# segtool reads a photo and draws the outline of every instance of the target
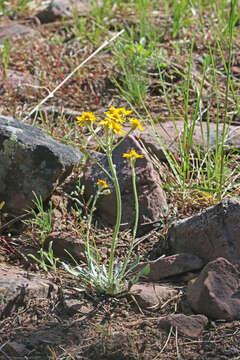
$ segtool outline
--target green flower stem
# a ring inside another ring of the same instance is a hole
[[[133,132],[134,129],[131,128],[120,140],[117,144],[114,145],[112,150],[113,150],[117,147],[129,136],[131,132]]]
[[[90,251],[89,243],[89,239],[91,226],[93,215],[94,212],[96,208],[95,206],[98,199],[101,191],[98,189],[96,194],[93,200],[93,205],[92,203],[91,209],[88,220],[87,225],[86,238],[86,242],[87,260],[88,260],[92,258]]]
[[[109,282],[113,281],[112,280],[113,273],[113,269],[114,255],[117,242],[121,219],[122,212],[122,208],[121,195],[120,188],[117,176],[116,171],[115,165],[113,164],[112,157],[112,150],[111,148],[107,150],[107,157],[113,180],[116,193],[117,205],[117,217],[113,236],[112,240],[110,256],[109,270],[108,277]]]
[[[136,184],[136,180],[135,163],[136,159],[134,158],[132,158],[130,162],[131,168],[132,179],[134,196],[135,204],[135,222],[133,231],[132,242],[133,243],[136,236],[137,229],[138,225],[139,217],[139,205],[137,191]],[[130,248],[131,250],[131,247]]]
[[[90,132],[93,137],[94,138],[96,139],[98,144],[103,151],[106,152],[106,149],[104,143],[101,139],[97,134],[97,133],[94,129],[92,125],[92,123],[89,127],[88,125],[88,128]],[[96,129],[97,130],[100,128]]]
[[[135,164],[136,158],[131,158],[130,161],[131,171],[132,179],[133,189],[135,204],[135,221],[133,230],[133,234],[131,240],[129,250],[126,258],[125,259],[123,267],[121,273],[120,278],[120,282],[124,276],[125,272],[133,250],[134,244],[134,242],[136,235],[138,225],[139,217],[139,205],[137,192],[136,183],[136,179]]]
[[[84,151],[87,156],[96,164],[100,167],[103,172],[113,181],[113,177],[111,175],[101,164],[101,163],[92,156],[90,151],[87,149],[84,150]]]

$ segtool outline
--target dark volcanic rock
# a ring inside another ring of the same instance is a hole
[[[202,258],[206,263],[219,257],[223,257],[235,264],[240,263],[240,200],[236,198],[229,199],[226,199],[217,205],[210,207],[201,213],[192,217],[175,222],[169,230],[168,237],[171,248],[174,252],[180,253],[185,252],[193,254]]]
[[[113,152],[113,163],[116,164],[116,170],[121,191],[122,201],[122,217],[121,222],[131,226],[134,222],[135,218],[135,204],[133,192],[132,179],[130,166],[126,160],[122,157],[123,153],[129,153],[132,148],[139,154],[144,155],[144,158],[138,158],[135,163],[136,181],[139,204],[139,223],[157,220],[163,214],[167,207],[165,196],[161,186],[161,181],[158,173],[153,167],[148,155],[133,136],[128,136]],[[85,187],[85,195],[88,197],[96,192],[96,184],[99,179],[106,180],[111,191],[111,194],[102,196],[97,205],[99,213],[104,220],[113,225],[116,220],[116,199],[114,186],[102,170],[93,160],[89,159],[83,171],[83,175],[81,182]],[[107,156],[96,152],[92,152],[92,156],[96,158],[100,162],[102,166],[110,172]]]
[[[42,197],[43,201],[49,197],[53,191],[71,172],[74,166],[78,165],[82,158],[82,154],[78,149],[59,143],[43,133],[41,130],[29,125],[25,124],[10,117],[0,116],[0,197],[1,201],[5,201],[5,211],[15,215],[19,215],[23,213],[25,209],[32,207],[34,197],[33,192]]]
[[[70,256],[67,254],[70,253],[71,255],[76,261],[81,260],[86,260],[85,254],[86,248],[84,241],[72,236],[72,235],[66,232],[60,232],[56,231],[51,233],[47,235],[45,240],[44,242],[44,246],[47,250],[50,243],[51,241],[52,243],[52,247],[54,254],[54,256],[66,258],[70,259]]]
[[[141,263],[135,268],[135,271],[138,271],[144,267],[149,264],[150,268],[150,272],[146,275],[146,279],[150,281],[158,281],[165,278],[178,275],[187,272],[201,269],[203,267],[204,263],[202,259],[195,255],[184,253],[180,254],[176,254],[171,256],[159,258],[159,259],[147,262]]]
[[[187,298],[190,305],[195,312],[203,314],[213,319],[224,319],[230,321],[240,319],[240,274],[236,268],[230,262],[223,258],[218,258],[218,259],[207,264],[196,279],[193,280],[189,283],[187,291]]]
[[[206,316],[202,315],[193,315],[187,316],[183,314],[172,314],[174,315],[169,315],[159,320],[159,327],[165,330],[169,331],[171,327],[171,326],[176,327],[181,334],[191,337],[199,337],[206,326],[208,322],[208,318]]]

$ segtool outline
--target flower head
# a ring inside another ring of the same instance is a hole
[[[2,209],[5,204],[5,201],[1,201],[0,204],[0,211]]]
[[[109,119],[113,120],[122,124],[125,121],[123,117],[117,112],[111,112],[107,111],[109,112],[105,112],[105,114]]]
[[[112,114],[116,114],[117,112],[117,114],[127,116],[133,112],[130,110],[126,110],[126,109],[122,107],[123,108],[116,108],[113,106],[110,107],[108,112]]]
[[[113,121],[112,124],[112,128],[115,133],[121,135],[125,133],[125,132],[122,128],[121,124],[118,123]]]
[[[133,149],[131,149],[130,153],[124,153],[122,156],[128,159],[128,160],[140,158],[142,158],[145,156],[135,153],[137,152]]]
[[[95,184],[99,186],[99,187],[100,192],[102,189],[102,192],[101,193],[105,195],[109,195],[111,192],[108,188],[107,182],[104,180],[98,179],[97,183]]]
[[[91,123],[95,122],[96,118],[95,114],[92,112],[83,112],[81,116],[79,117],[77,117],[77,125],[80,126],[85,126],[90,124]]]
[[[131,114],[132,112],[132,110],[127,110],[124,108],[118,108],[118,112],[122,115],[127,116]]]
[[[122,124],[123,123],[124,123],[126,116],[127,116],[133,112],[131,110],[127,110],[124,108],[116,108],[113,106],[112,105],[106,113],[105,111],[105,115],[111,119]]]
[[[99,179],[98,180],[96,184],[97,185],[99,185],[104,188],[108,188],[107,182],[103,180]]]
[[[103,125],[106,128],[111,129],[116,133],[120,134],[121,136],[124,132],[123,128],[122,130],[122,125],[119,123],[108,117],[105,118],[105,119],[99,122],[99,125]]]
[[[143,131],[144,129],[141,124],[140,122],[141,121],[136,118],[134,119],[130,118],[128,119],[131,124],[132,129],[135,130],[137,128],[139,128],[139,130]]]

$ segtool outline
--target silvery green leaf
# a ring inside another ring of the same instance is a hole
[[[123,262],[118,262],[115,267],[114,270],[114,277],[117,278],[120,274],[122,270],[123,266]]]
[[[103,272],[106,277],[108,276],[107,270],[104,264],[102,266]]]

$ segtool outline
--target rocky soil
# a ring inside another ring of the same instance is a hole
[[[137,186],[140,209],[139,225],[132,260],[139,256],[141,260],[136,271],[149,264],[150,272],[131,288],[131,292],[115,297],[98,294],[90,287],[83,289],[81,281],[65,271],[59,262],[47,272],[29,254],[39,259],[39,251],[42,246],[42,229],[31,209],[37,214],[36,195],[42,199],[46,215],[52,207],[52,224],[44,243],[46,250],[51,242],[55,258],[71,263],[66,250],[82,265],[86,265],[84,235],[89,212],[87,200],[96,190],[96,180],[105,176],[92,160],[97,157],[106,170],[108,165],[104,154],[99,152],[94,141],[88,143],[93,157],[84,164],[80,138],[88,136],[75,125],[76,117],[84,111],[95,111],[100,117],[111,105],[128,107],[126,100],[111,79],[120,79],[121,73],[113,57],[114,47],[101,52],[88,63],[39,108],[35,108],[75,67],[122,27],[128,31],[132,25],[138,31],[138,15],[130,5],[112,6],[109,14],[101,10],[108,27],[108,35],[99,24],[96,30],[97,10],[104,4],[69,0],[43,1],[30,1],[28,7],[21,9],[14,1],[0,16],[0,37],[2,65],[0,75],[0,207],[0,311],[0,359],[66,360],[75,359],[143,359],[193,359],[199,360],[240,359],[240,204],[237,177],[231,179],[232,191],[226,191],[220,200],[201,191],[194,191],[189,185],[189,193],[183,194],[176,184],[170,190],[167,186],[174,178],[162,146],[154,137],[143,106],[136,104],[136,112],[146,119],[144,133],[137,130],[114,150],[113,159],[116,165],[123,201],[122,225],[116,250],[116,261],[122,260],[128,251],[134,217],[134,205],[130,168],[120,154],[133,148],[145,157],[136,161]],[[171,101],[176,114],[171,114],[163,100],[164,96],[160,80],[156,78],[150,61],[146,99],[152,115],[158,120],[156,127],[162,142],[178,162],[180,158],[178,139],[184,133],[184,98],[171,94]],[[111,195],[100,198],[91,231],[103,263],[108,264],[112,236],[116,217],[116,201],[113,187],[110,183]],[[164,74],[169,93],[175,84],[181,85],[180,72],[187,73],[187,49],[182,47],[178,55],[173,43],[173,33],[164,32],[162,46],[170,59]],[[190,151],[194,163],[198,153],[216,149],[216,122],[196,124]],[[239,166],[239,117],[231,95],[226,116],[235,114],[225,137],[225,154],[233,159],[229,171]],[[200,82],[198,61],[207,47],[196,32],[197,44],[193,52],[192,92],[196,94]],[[151,18],[155,27],[167,25],[164,9],[153,5]],[[224,97],[225,78],[220,56],[216,57],[219,85],[219,97]],[[211,115],[214,120],[216,105],[211,85],[204,83],[203,103],[212,94]],[[234,81],[239,77],[238,58],[234,51],[232,71]],[[205,34],[212,47],[216,40],[210,30]],[[182,31],[178,36],[179,44],[189,36]],[[219,142],[225,128],[219,124]],[[79,189],[79,178],[85,189],[83,193]],[[76,206],[76,197],[83,205],[81,209]],[[175,127],[171,119],[175,115],[178,120]]]

